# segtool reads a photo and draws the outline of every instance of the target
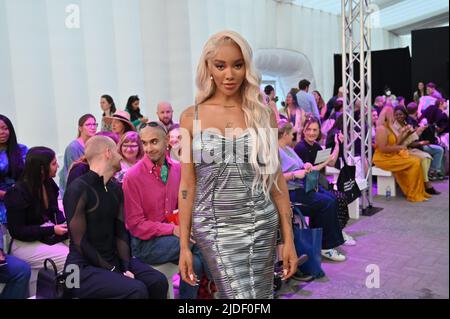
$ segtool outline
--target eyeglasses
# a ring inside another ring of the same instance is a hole
[[[147,122],[143,127],[143,128],[147,126],[153,127],[157,127],[161,128],[164,132],[166,134],[168,134],[168,130],[167,129],[164,125],[159,122],[155,121],[150,121],[152,122]]]
[[[135,144],[133,145],[122,145],[122,148],[135,149],[139,147],[140,146]]]

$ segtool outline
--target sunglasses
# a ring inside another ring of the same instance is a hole
[[[167,136],[168,132],[168,131],[166,127],[159,122],[155,121],[153,121],[149,122],[145,123],[145,124],[142,128],[149,126],[150,127],[158,127],[162,129],[165,133]]]

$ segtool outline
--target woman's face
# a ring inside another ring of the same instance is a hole
[[[245,62],[241,51],[238,45],[233,43],[222,44],[218,49],[217,54],[208,62],[210,72],[217,88],[217,91],[226,96],[232,96],[239,94],[242,84],[245,79],[246,69]]]
[[[100,103],[101,109],[105,112],[109,110],[110,110],[111,106],[105,98],[101,98]]]
[[[378,119],[378,115],[377,111],[372,111],[372,123],[374,123],[376,125]]]
[[[425,87],[423,82],[419,82],[418,85],[418,89],[422,91],[422,89],[423,91]]]
[[[287,145],[292,146],[292,145],[294,142],[294,131],[292,128],[289,132],[285,132],[284,137],[282,138],[284,138]]]
[[[49,166],[49,176],[50,178],[54,178],[56,175],[57,171],[59,167],[56,157],[54,157]]]
[[[132,141],[125,141],[121,146],[121,152],[125,161],[129,162],[131,163],[136,161],[138,153],[139,153],[139,146],[138,142]]]
[[[314,91],[313,94],[317,104],[318,102],[319,104],[320,97],[318,93]]]
[[[398,110],[396,112],[395,110],[394,117],[396,121],[403,124],[406,119],[406,117],[404,113],[402,111]]]
[[[178,146],[180,143],[181,139],[181,135],[179,129],[174,129],[169,132],[169,144],[172,148]]]
[[[320,131],[319,129],[319,125],[316,123],[312,123],[305,127],[304,132],[305,139],[308,143],[312,144],[313,143],[318,139]]]
[[[287,94],[286,99],[286,103],[287,105],[291,105],[293,102],[293,98],[291,94],[289,94],[291,93]]]
[[[140,104],[140,100],[137,100],[133,102],[131,106],[132,106],[133,110],[137,110],[139,108]]]
[[[113,132],[119,135],[122,135],[124,133],[125,129],[125,125],[122,121],[115,119],[112,121],[112,125],[111,128]]]
[[[7,144],[9,139],[10,133],[8,126],[3,122],[5,121],[0,120],[0,145],[3,144]]]
[[[89,138],[95,135],[96,133],[98,124],[97,124],[95,119],[93,118],[88,118],[85,122],[81,127],[79,127],[81,137],[85,137]]]

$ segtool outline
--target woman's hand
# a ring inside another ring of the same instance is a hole
[[[306,173],[307,174],[308,174],[313,170],[314,166],[310,163],[306,162],[308,163],[304,163],[304,167],[303,167]]]
[[[66,234],[68,230],[67,229],[67,224],[58,224],[60,225],[55,225],[54,228],[54,233],[59,236],[65,235]]]
[[[282,249],[283,272],[283,274],[282,280],[285,280],[291,277],[297,271],[298,263],[298,259],[297,255],[293,241],[289,241],[291,242],[285,242]]]
[[[132,279],[135,279],[135,275],[131,272],[129,271],[127,271],[123,273],[123,275]]]
[[[306,175],[306,171],[304,170],[298,170],[294,172],[294,177],[298,179],[304,179]]]
[[[192,253],[190,249],[181,249],[180,253],[179,262],[179,268],[182,280],[192,286],[194,286],[198,285],[199,280],[193,270],[193,258]]]
[[[340,143],[343,143],[344,141],[344,134],[343,136],[342,132],[337,133],[339,134],[335,134],[335,140],[334,138],[335,144],[336,145]]]

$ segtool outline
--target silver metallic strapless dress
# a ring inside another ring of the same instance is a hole
[[[232,299],[264,299],[273,298],[273,278],[277,230],[279,226],[279,220],[277,211],[272,201],[266,199],[262,190],[258,189],[252,194],[251,188],[255,173],[250,163],[246,160],[250,155],[251,136],[248,132],[233,140],[211,131],[195,134],[193,141],[193,155],[196,162],[196,195],[193,212],[193,227],[194,237],[207,264],[219,291],[221,298]],[[227,149],[235,149],[231,152],[223,152]]]

